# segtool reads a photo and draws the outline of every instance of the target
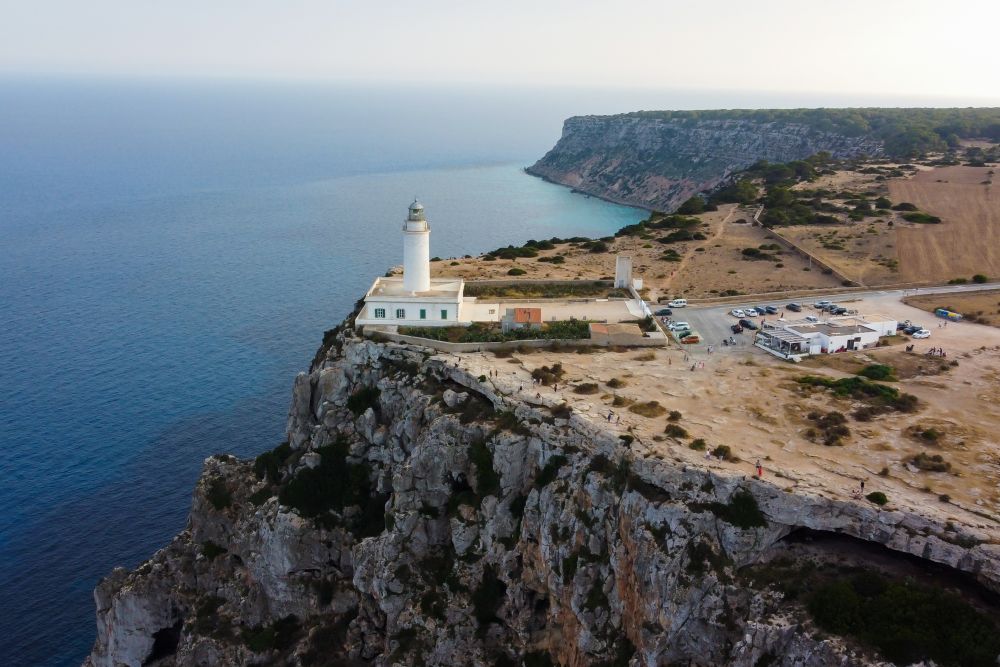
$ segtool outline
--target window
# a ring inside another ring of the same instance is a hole
[[[397,308],[395,312],[395,318],[398,319],[405,319],[405,310],[401,308]]]
[[[448,313],[447,309],[443,309],[439,312],[441,312],[441,319],[444,320],[448,319]]]
[[[427,318],[427,313],[426,309],[420,309],[419,314],[421,320],[423,320]]]
[[[386,314],[386,313],[384,308],[378,308],[374,309],[374,317],[377,318],[385,318]]]

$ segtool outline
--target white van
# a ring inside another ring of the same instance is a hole
[[[682,308],[687,306],[688,304],[686,299],[674,299],[668,303],[668,306],[672,308]]]

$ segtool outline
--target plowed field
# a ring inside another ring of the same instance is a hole
[[[982,184],[994,178],[988,174],[991,168],[953,166],[924,171],[909,179],[892,180],[888,183],[892,202],[911,202],[924,211],[942,218],[943,222],[939,224],[896,226],[899,277],[903,281],[944,281],[955,278],[968,278],[978,273],[993,277],[1000,276],[1000,185]]]

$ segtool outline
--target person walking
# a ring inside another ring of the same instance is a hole
[[[758,478],[762,478],[763,472],[762,465],[760,459],[757,459],[756,464],[756,475]]]

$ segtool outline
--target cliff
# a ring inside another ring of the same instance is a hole
[[[848,550],[865,548],[864,561],[907,554],[972,574],[985,587],[1000,591],[1000,553],[995,546],[967,538],[916,514],[786,491],[765,481],[633,454],[625,441],[575,414],[515,401],[449,354],[358,338],[349,330],[329,334],[310,372],[295,379],[286,443],[252,462],[219,455],[208,459],[195,492],[187,528],[133,573],[118,568],[96,588],[97,639],[86,665],[361,664],[493,665],[710,664],[852,665],[883,664],[876,658],[815,630],[799,601],[765,583],[805,550],[822,553],[822,535],[850,536]]]
[[[716,115],[705,117],[664,114],[663,116],[642,113],[611,116],[574,116],[565,121],[561,138],[550,151],[527,170],[531,174],[613,202],[670,212],[694,194],[711,190],[731,175],[759,161],[784,162],[802,159],[826,150],[835,158],[882,155],[884,142],[873,134],[822,125],[750,115],[732,118]]]

